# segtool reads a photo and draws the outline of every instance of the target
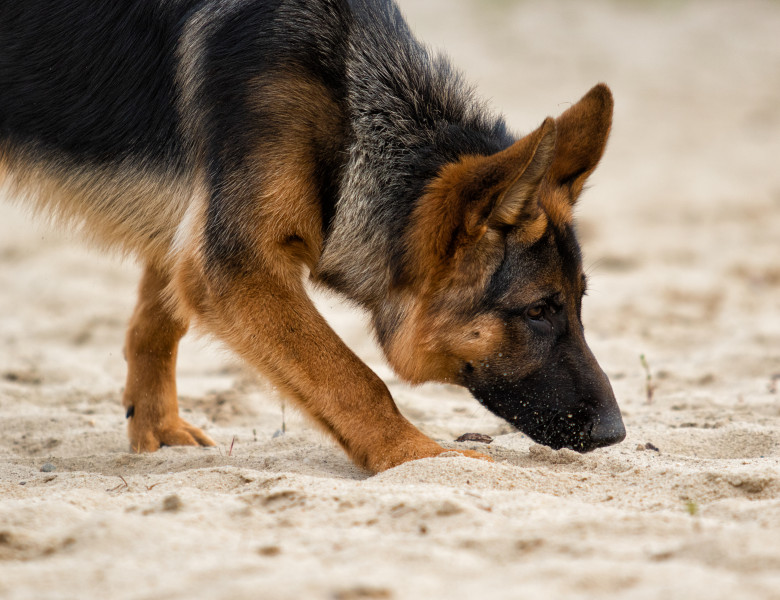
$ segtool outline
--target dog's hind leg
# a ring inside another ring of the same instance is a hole
[[[147,266],[140,283],[138,301],[126,335],[125,354],[128,366],[127,381],[123,399],[128,419],[128,433],[133,452],[156,451],[161,445],[193,445],[214,446],[214,442],[198,428],[179,418],[175,375],[177,352],[179,340],[187,331],[187,324],[175,318],[165,300],[164,291],[169,282],[169,277],[152,266]]]

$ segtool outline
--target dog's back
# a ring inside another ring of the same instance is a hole
[[[0,8],[0,81],[0,132],[5,143],[37,145],[42,152],[59,152],[80,160],[109,165],[131,157],[152,162],[181,163],[184,145],[177,127],[175,89],[171,84],[175,77],[177,44],[187,14],[197,2],[162,3],[156,0],[138,0],[98,3],[82,0],[69,0],[53,3],[42,0],[28,0],[24,2],[4,2]]]
[[[30,0],[0,4],[0,188],[10,198],[80,228],[96,242],[140,255],[145,259],[160,263],[169,251],[178,227],[194,197],[207,195],[205,179],[212,185],[215,173],[207,173],[209,153],[243,154],[242,143],[251,137],[252,143],[275,134],[272,113],[265,124],[249,113],[253,95],[261,95],[262,77],[293,65],[328,80],[328,88],[344,87],[337,55],[340,44],[346,43],[346,29],[336,30],[347,13],[334,10],[341,3],[324,0],[315,8],[310,3],[261,0],[238,2],[215,0],[135,0],[112,2]]]

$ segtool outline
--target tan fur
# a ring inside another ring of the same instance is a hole
[[[415,308],[414,312],[405,319],[386,349],[387,356],[397,373],[413,384],[434,381],[449,383],[454,381],[459,368],[463,363],[483,360],[497,349],[502,341],[504,328],[499,319],[491,315],[465,319],[452,312],[436,312],[420,302]]]
[[[573,201],[568,191],[560,187],[553,186],[545,182],[541,189],[540,198],[540,204],[547,218],[556,226],[562,228],[573,222]]]
[[[541,211],[535,218],[516,230],[516,233],[518,241],[521,245],[528,247],[536,243],[544,234],[548,227],[548,217]]]
[[[337,118],[338,110],[328,91],[320,84],[286,73],[265,77],[256,84],[258,89],[254,101],[263,116],[269,116],[285,130],[285,136],[274,143],[258,149],[253,158],[253,170],[266,183],[260,184],[262,192],[255,202],[257,207],[256,222],[262,225],[254,232],[259,246],[270,244],[286,245],[293,258],[313,270],[322,251],[322,228],[320,202],[314,187],[315,178],[312,147],[338,135],[339,123]]]
[[[74,224],[94,243],[101,247],[139,255],[149,262],[161,264],[167,254],[177,226],[196,190],[190,180],[154,172],[135,163],[128,162],[117,167],[97,167],[73,163],[63,156],[46,156],[32,148],[15,147],[12,152],[0,148],[0,192],[17,201],[31,207],[34,212],[49,215],[59,221]]]
[[[178,320],[188,323],[204,310],[208,296],[208,287],[204,267],[203,249],[207,207],[205,198],[196,198],[192,202],[178,228],[168,257],[169,271],[169,281],[164,292],[167,307]]]
[[[136,452],[157,450],[161,445],[202,445],[213,446],[214,442],[199,429],[179,418],[175,374],[178,343],[187,330],[187,324],[177,319],[166,306],[164,292],[168,282],[167,277],[153,267],[147,267],[139,287],[139,299],[127,332],[125,347],[125,354],[128,364],[128,374],[123,400],[124,407],[129,411],[128,433],[132,450]]]

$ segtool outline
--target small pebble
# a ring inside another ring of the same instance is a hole
[[[281,552],[279,546],[272,545],[270,546],[265,546],[258,548],[257,552],[261,555],[270,557],[274,556],[278,556]]]
[[[456,439],[455,442],[476,442],[480,443],[489,444],[493,441],[493,438],[487,435],[478,433],[465,433]]]
[[[175,512],[179,511],[183,507],[183,503],[179,496],[175,494],[172,494],[163,499],[162,510],[168,512]]]
[[[50,463],[47,463],[43,464],[40,470],[42,472],[52,472],[56,470],[56,466]]]
[[[285,435],[285,433],[283,430],[279,429],[280,430],[275,431],[273,435],[272,434],[272,438],[276,438],[281,437]]]

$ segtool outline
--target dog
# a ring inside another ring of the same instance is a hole
[[[115,2],[25,0],[0,2],[0,181],[5,195],[82,232],[95,246],[134,255],[145,267],[124,347],[128,370],[123,399],[132,451],[153,451],[164,445],[215,445],[208,435],[179,417],[175,377],[177,344],[191,324],[217,337],[288,395],[309,418],[332,436],[356,464],[373,473],[446,451],[401,416],[385,384],[336,336],[305,293],[305,276],[368,310],[377,339],[394,371],[411,383],[434,381],[465,386],[481,404],[541,444],[584,452],[621,441],[626,433],[611,385],[584,340],[580,309],[586,285],[571,210],[604,151],[611,127],[613,102],[609,87],[599,83],[578,102],[525,136],[513,136],[503,119],[487,110],[448,61],[417,42],[393,0],[127,0]],[[465,456],[488,458],[463,448]]]

